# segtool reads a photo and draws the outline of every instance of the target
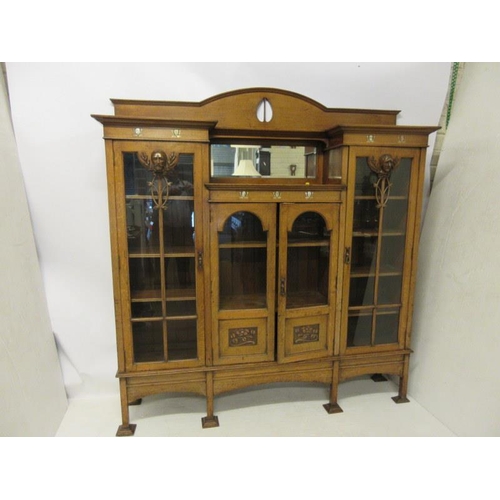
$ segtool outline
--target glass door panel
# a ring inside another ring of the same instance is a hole
[[[398,340],[399,318],[400,315],[399,308],[382,308],[377,311],[376,318],[374,344],[385,344],[396,343]]]
[[[349,309],[347,331],[347,347],[369,346],[398,342],[398,325],[402,303],[401,293],[406,251],[406,230],[408,215],[408,204],[413,157],[398,157],[385,154],[378,157],[370,156],[360,156],[356,158],[355,192],[353,204],[353,225],[350,270]]]
[[[329,273],[330,255],[330,235],[326,227],[324,218],[316,212],[306,212],[297,217],[288,233],[287,248],[287,289],[286,300],[288,308],[294,308],[328,304]]]
[[[183,146],[161,143],[145,143],[135,144],[119,143],[117,147],[122,158],[124,186],[130,296],[132,360],[136,364],[146,363],[197,360],[199,354],[197,291],[196,243],[195,226],[194,167],[195,154],[182,152],[181,148],[192,149],[192,145]]]
[[[274,350],[275,294],[274,296],[276,252],[276,204],[223,204],[211,205],[211,227],[212,249],[211,262],[213,283],[212,287],[213,299],[217,307],[213,319],[214,345],[214,363],[225,364],[274,360]]]
[[[267,300],[267,283],[266,279],[267,253],[267,235],[259,218],[251,212],[240,211],[230,215],[218,236],[219,244],[219,309],[244,309],[265,308]]]
[[[159,237],[158,212],[154,210],[154,204],[152,199],[131,199],[126,201],[127,232],[128,250],[130,254],[155,254],[159,255],[160,250],[159,245]]]
[[[279,330],[278,359],[283,362],[320,358],[333,353],[333,330],[335,293],[336,265],[338,229],[338,206],[331,204],[281,204],[280,210],[279,266],[278,301]]]

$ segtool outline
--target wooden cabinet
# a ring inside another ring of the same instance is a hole
[[[342,412],[337,400],[338,383],[351,377],[390,374],[400,378],[398,403],[407,401],[412,309],[427,140],[437,127],[396,126],[397,112],[329,109],[301,95],[275,89],[247,89],[224,94],[196,103],[113,100],[115,116],[92,115],[104,125],[107,163],[120,390],[123,421],[117,435],[132,435],[136,427],[129,420],[129,407],[149,395],[167,392],[190,392],[207,397],[207,416],[202,419],[204,428],[220,425],[213,409],[216,394],[259,384],[289,381],[315,382],[330,385],[330,400],[324,406],[329,413]]]

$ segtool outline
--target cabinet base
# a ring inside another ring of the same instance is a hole
[[[327,403],[329,404],[324,404],[323,406],[327,412],[329,414],[342,413],[343,411],[341,407],[336,403]]]
[[[407,398],[405,397],[402,397],[398,395],[399,396],[392,397],[392,400],[397,404],[405,403],[409,403],[411,401]]]
[[[212,428],[219,427],[219,421],[217,416],[212,416],[214,417],[204,417],[200,420],[202,420],[202,426],[204,429],[207,428]]]
[[[118,428],[116,435],[117,437],[128,436],[133,436],[135,432],[136,428],[136,424],[131,424],[127,425],[120,425]]]

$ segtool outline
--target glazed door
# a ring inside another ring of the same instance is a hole
[[[196,178],[196,172],[201,170],[202,151],[199,145],[125,141],[116,143],[114,147],[117,188],[118,238],[120,251],[119,262],[122,295],[121,306],[126,363],[128,370],[148,370],[157,368],[198,366],[204,362],[203,309],[203,264],[200,199],[200,183]]]
[[[351,207],[348,224],[352,229],[346,262],[351,270],[346,274],[349,300],[347,315],[347,337],[343,340],[344,349],[359,352],[404,348],[409,303],[409,284],[411,277],[413,241],[415,237],[414,228],[417,207],[415,202],[418,198],[419,173],[420,153],[419,149],[369,148],[354,148],[351,154],[349,171],[353,173],[350,180]]]
[[[276,205],[272,204],[215,204],[211,206],[211,221],[212,327],[215,364],[231,364],[274,360],[276,233]]]
[[[333,347],[336,295],[339,213],[339,206],[334,204],[282,204],[280,208],[278,297],[278,361],[285,362],[319,358],[333,354]]]

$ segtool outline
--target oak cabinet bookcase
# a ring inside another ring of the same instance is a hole
[[[189,392],[206,396],[207,414],[202,420],[203,427],[219,426],[214,410],[215,395],[259,384],[300,381],[329,385],[331,399],[323,406],[330,414],[343,411],[336,400],[339,382],[356,376],[390,374],[400,378],[396,403],[406,403],[413,301],[427,139],[438,127],[402,126],[395,124],[398,111],[331,109],[303,96],[279,89],[256,88],[228,92],[198,103],[113,100],[115,115],[91,115],[103,124],[106,149],[118,357],[122,420],[117,435],[133,435],[136,426],[129,421],[129,407],[149,395],[167,392]]]

